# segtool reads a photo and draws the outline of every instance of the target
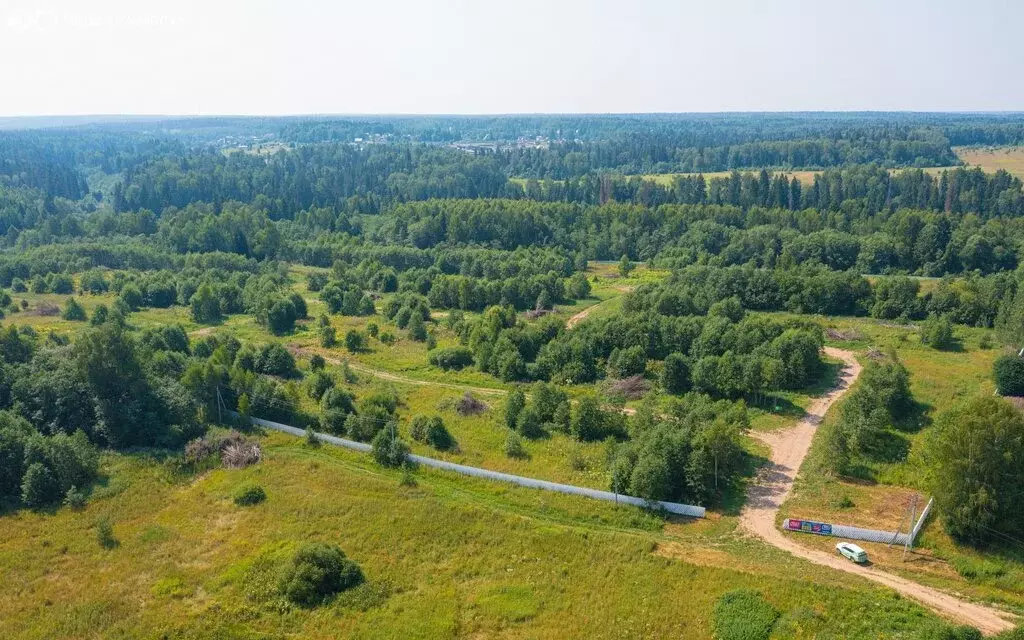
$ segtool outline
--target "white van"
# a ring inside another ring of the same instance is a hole
[[[866,552],[860,547],[854,543],[841,542],[836,545],[836,549],[841,555],[858,564],[862,564],[867,563],[868,559]]]

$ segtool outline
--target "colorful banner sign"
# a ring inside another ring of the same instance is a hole
[[[811,521],[794,519],[788,519],[786,522],[786,528],[789,530],[828,536],[832,535],[832,524]]]

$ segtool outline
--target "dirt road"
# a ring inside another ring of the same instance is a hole
[[[778,432],[753,435],[771,447],[771,464],[762,469],[756,482],[748,489],[747,502],[740,516],[741,526],[774,546],[813,563],[856,574],[891,588],[942,615],[959,623],[974,626],[989,636],[1014,627],[1008,615],[984,605],[972,603],[869,566],[856,565],[839,556],[803,547],[780,530],[776,522],[780,507],[791,492],[796,475],[809,449],[818,425],[831,405],[842,396],[859,376],[861,368],[851,352],[827,347],[826,354],[844,361],[839,383],[830,393],[814,401],[807,411],[807,415],[794,427]]]
[[[615,296],[596,303],[586,308],[569,318],[566,323],[566,328],[571,329],[588,317],[596,308],[617,298],[619,296]],[[616,288],[623,293],[628,293],[636,289],[630,285],[623,285]]]
[[[566,323],[566,328],[571,329],[581,322],[597,307],[608,301],[602,301],[588,307],[569,318]]]

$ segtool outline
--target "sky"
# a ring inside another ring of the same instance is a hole
[[[0,116],[99,114],[167,114],[171,115],[357,113],[602,113],[819,110],[1024,111],[1020,63],[1024,58],[1024,2],[1013,0],[549,0],[0,0]]]

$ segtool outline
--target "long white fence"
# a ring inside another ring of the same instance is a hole
[[[784,530],[881,543],[904,545],[913,545],[931,510],[934,499],[930,499],[917,521],[908,533],[896,532],[862,528],[838,524],[823,523],[814,521],[792,519],[786,518],[781,526]]]
[[[417,455],[408,455],[411,461],[424,466],[455,472],[465,475],[515,484],[520,486],[573,495],[648,508],[661,509],[667,512],[680,515],[703,518],[705,514],[705,507],[662,501],[654,501],[588,488],[557,483],[478,468]],[[372,447],[368,444],[354,441],[326,434],[316,433],[317,438],[330,444],[366,453],[372,452]],[[279,431],[300,437],[305,435],[305,431],[296,427],[253,417],[252,424]]]

